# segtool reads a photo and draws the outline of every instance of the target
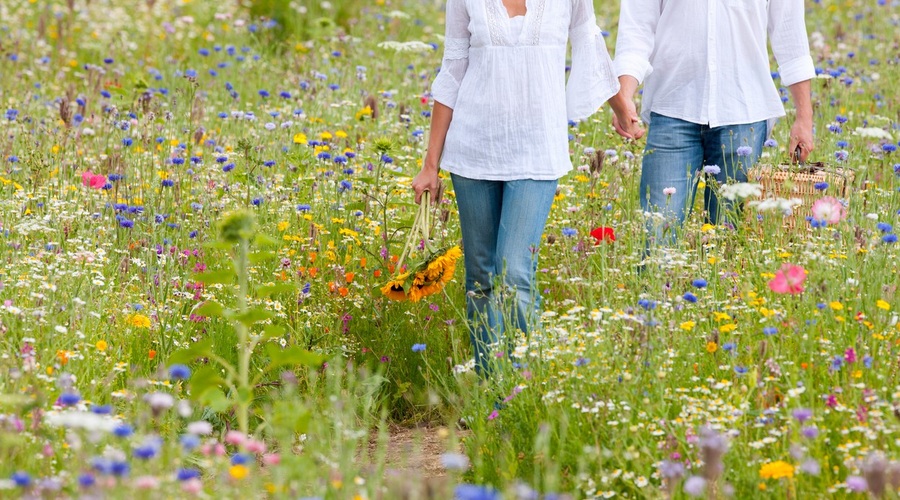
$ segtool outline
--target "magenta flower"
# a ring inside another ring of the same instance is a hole
[[[100,189],[104,187],[106,183],[107,178],[103,175],[95,174],[89,170],[82,173],[82,182],[85,187],[89,187],[95,189]]]
[[[803,292],[804,288],[803,284],[806,278],[806,272],[803,267],[791,264],[784,264],[780,270],[776,272],[775,277],[769,281],[768,286],[773,292],[781,294],[798,294]]]

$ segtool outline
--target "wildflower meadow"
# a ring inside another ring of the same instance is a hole
[[[609,107],[568,129],[574,170],[560,181],[537,263],[542,309],[541,327],[497,347],[490,380],[476,375],[466,322],[459,228],[452,184],[420,208],[409,185],[421,166],[433,101],[429,91],[443,52],[443,2],[436,0],[247,0],[12,0],[0,2],[0,434],[0,498],[191,498],[447,499],[656,498],[897,498],[900,494],[900,242],[900,3],[896,0],[807,0],[807,27],[818,76],[812,83],[817,145],[811,157],[832,174],[800,197],[789,179],[776,194],[760,181],[716,186],[706,165],[694,182],[743,204],[723,225],[706,224],[698,208],[681,229],[640,210],[638,190],[643,141],[627,142],[613,132]],[[788,122],[779,122],[761,154],[764,165],[787,165]],[[596,1],[598,20],[613,53],[619,1]],[[678,242],[645,255],[647,224],[661,224]],[[774,68],[772,75],[791,113],[789,95]],[[414,437],[400,447],[394,438],[409,429]]]

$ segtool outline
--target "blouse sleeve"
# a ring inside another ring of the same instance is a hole
[[[445,45],[442,66],[432,85],[432,95],[435,101],[439,102],[451,108],[455,107],[460,86],[468,66],[468,52],[470,43],[469,18],[465,0],[447,0],[446,11]]]
[[[573,0],[569,32],[569,37],[572,49],[571,69],[566,88],[567,114],[569,120],[580,120],[586,118],[592,114],[619,90],[619,83],[614,73],[613,66],[601,31],[597,25],[592,0]]]

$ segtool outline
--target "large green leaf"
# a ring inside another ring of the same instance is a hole
[[[214,389],[218,389],[223,385],[225,381],[220,375],[218,370],[211,366],[206,366],[195,371],[191,377],[190,382],[191,395],[196,399],[200,399],[204,396],[206,392]]]
[[[208,357],[212,352],[213,343],[211,338],[207,338],[198,342],[192,343],[189,347],[175,351],[170,355],[168,360],[169,364],[188,364],[198,358]]]
[[[261,286],[257,288],[257,297],[264,298],[276,294],[282,293],[293,292],[297,289],[296,285],[289,283],[276,283],[278,284]]]
[[[274,317],[274,313],[261,308],[252,308],[241,314],[236,314],[232,317],[236,320],[241,322],[248,327],[250,327],[254,324],[267,320]]]
[[[225,309],[222,305],[215,301],[208,300],[194,310],[194,313],[198,315],[210,317],[221,317],[225,315]]]
[[[213,388],[205,392],[203,396],[200,400],[202,402],[212,410],[219,413],[224,412],[232,406],[232,403],[222,390],[217,388]]]
[[[194,275],[194,279],[205,284],[233,284],[236,278],[236,273],[230,269],[223,270],[211,271],[200,273]]]
[[[248,261],[252,264],[257,264],[271,260],[275,259],[278,255],[272,251],[256,251],[258,252],[253,252],[248,255]]]
[[[283,348],[276,344],[267,344],[267,351],[270,358],[270,362],[268,368],[270,370],[281,367],[288,366],[305,366],[319,368],[326,359],[325,356],[308,351],[298,346]]]

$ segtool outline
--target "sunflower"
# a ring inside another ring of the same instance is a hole
[[[419,207],[415,221],[407,239],[406,246],[396,266],[398,270],[403,269],[403,261],[421,241],[430,255],[418,266],[410,266],[411,271],[407,271],[394,277],[385,285],[381,289],[381,293],[389,299],[400,301],[406,300],[417,302],[423,298],[440,292],[453,277],[456,267],[456,263],[462,254],[459,246],[452,246],[435,252],[429,243],[430,223],[429,192],[423,194],[423,200]],[[411,276],[411,282],[407,283]]]
[[[392,278],[388,283],[381,288],[381,293],[386,297],[392,300],[399,301],[404,301],[407,297],[407,293],[405,289],[407,286],[406,282],[410,274],[408,271]]]

